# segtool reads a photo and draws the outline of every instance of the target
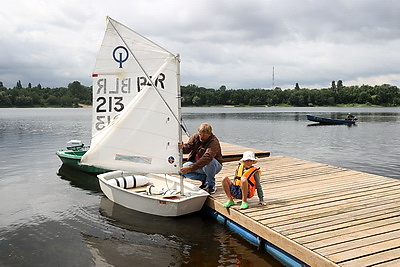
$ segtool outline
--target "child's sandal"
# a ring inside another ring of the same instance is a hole
[[[223,205],[225,208],[229,208],[231,206],[235,204],[234,201],[228,200],[230,201],[228,201]]]
[[[248,203],[246,202],[242,202],[241,206],[240,207],[241,210],[246,209],[249,207]]]

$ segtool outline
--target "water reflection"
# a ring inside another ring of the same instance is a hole
[[[193,231],[193,227],[196,229],[201,229],[204,225],[203,221],[199,218],[199,214],[191,214],[175,218],[156,216],[139,212],[134,210],[128,209],[111,201],[107,197],[102,197],[100,203],[100,207],[99,211],[101,215],[106,217],[111,224],[130,230],[151,234],[160,234],[168,236],[178,236],[181,238],[188,239],[192,238]]]
[[[75,230],[64,222],[56,221],[44,221],[30,224],[25,224],[12,231],[2,231],[0,246],[0,265],[3,266],[88,266],[94,266],[91,262],[91,255],[87,251],[79,235],[76,235]]]
[[[179,248],[175,247],[174,243],[166,246],[165,241],[162,245],[154,242],[133,242],[129,240],[104,239],[99,237],[82,234],[83,240],[91,254],[93,266],[158,266],[162,267],[167,266],[179,266],[182,261]]]
[[[96,175],[83,172],[76,169],[65,164],[62,164],[59,170],[58,171],[57,175],[61,177],[62,179],[70,181],[70,184],[75,187],[77,187],[94,192],[102,192]]]
[[[309,127],[310,126],[325,126],[340,127],[346,126],[349,127],[357,127],[357,123],[355,124],[331,124],[315,123],[311,123],[306,125]]]
[[[183,115],[185,119],[201,119],[205,120],[222,119],[252,119],[257,120],[262,119],[292,121],[302,121],[306,120],[305,114],[308,114],[335,119],[345,119],[348,113],[355,115],[360,120],[366,122],[396,122],[400,120],[399,114],[400,112],[400,108],[377,108],[342,107],[313,107],[309,108],[305,107],[291,107],[244,107],[240,108],[213,107],[209,108],[184,108],[183,111],[184,111]]]
[[[220,225],[204,215],[200,212],[176,218],[167,218],[146,214],[125,208],[103,197],[100,202],[100,214],[107,218],[108,223],[122,229],[142,233],[146,233],[152,241],[152,246],[147,253],[158,256],[155,258],[147,258],[147,261],[132,259],[128,262],[137,264],[145,262],[150,263],[154,262],[155,266],[186,266],[216,266],[220,265],[227,266],[233,264],[243,266],[280,266],[282,265],[263,252],[258,250],[253,246]],[[100,246],[107,250],[111,255],[113,249],[115,253],[107,263],[115,262],[115,258],[121,257],[121,246],[126,250],[130,250],[137,245],[125,242],[108,242],[100,241],[100,243],[108,243]],[[99,250],[99,240],[96,243],[92,237],[91,244]],[[142,245],[135,249],[142,250],[146,248]],[[173,247],[165,245],[169,242],[174,243]],[[160,252],[156,250],[160,248],[166,248]],[[105,251],[100,254],[105,255]],[[142,251],[140,253],[146,254]]]
[[[306,115],[311,114],[322,117],[341,120],[346,118],[347,114],[346,112],[329,112],[305,113],[307,112],[299,113],[291,113],[269,112],[268,113],[262,112],[256,113],[202,113],[198,114],[194,113],[184,114],[183,116],[186,121],[195,120],[209,121],[212,120],[227,120],[225,119],[242,121],[255,120],[284,121],[307,121]],[[358,122],[392,122],[394,123],[400,120],[399,114],[395,113],[351,113],[358,118]]]

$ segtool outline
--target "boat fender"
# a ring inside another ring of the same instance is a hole
[[[109,180],[109,184],[122,188],[126,189],[130,188],[134,188],[143,186],[149,183],[149,178],[145,176],[139,175],[133,175],[129,176],[126,176],[115,178]]]

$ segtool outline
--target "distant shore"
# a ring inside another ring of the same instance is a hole
[[[188,108],[192,107],[194,108],[198,108],[205,107],[203,108],[212,107],[234,108],[242,107],[400,107],[400,106],[384,106],[380,105],[364,104],[340,104],[332,106],[313,106],[315,105],[309,106],[294,106],[283,104],[281,105],[270,106],[268,105],[214,105],[210,106],[206,105],[198,106],[181,106],[184,108]],[[61,106],[24,106],[4,107],[0,107],[0,109],[3,108],[90,108],[93,106],[79,103],[78,106],[67,106],[69,107]]]

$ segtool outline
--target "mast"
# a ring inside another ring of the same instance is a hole
[[[178,102],[178,114],[179,132],[178,130],[179,138],[179,143],[182,143],[182,118],[181,99],[181,95],[180,76],[180,56],[178,53],[176,57],[177,65],[177,90],[178,96],[177,94]],[[181,194],[183,197],[184,193],[184,185],[183,180],[184,178],[181,172],[179,172],[180,174],[180,188]],[[183,149],[179,149],[179,168],[181,168],[183,163]]]

